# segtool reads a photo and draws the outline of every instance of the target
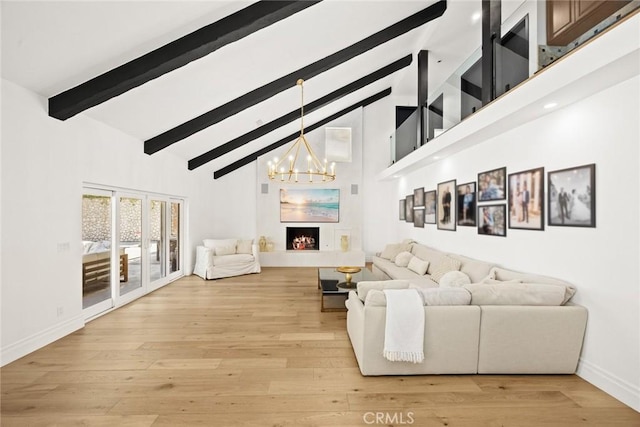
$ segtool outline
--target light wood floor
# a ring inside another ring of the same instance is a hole
[[[152,426],[202,425],[207,426],[352,426],[375,425],[455,426],[640,426],[640,415],[576,376],[505,376],[477,375],[394,377],[361,377],[345,330],[345,313],[322,313],[315,269],[264,268],[263,274],[206,282],[195,276],[185,278],[90,323],[83,329],[0,369],[2,394],[2,427],[51,425]]]

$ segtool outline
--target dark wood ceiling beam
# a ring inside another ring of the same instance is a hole
[[[237,41],[255,32],[316,4],[321,0],[311,1],[260,1],[148,53],[61,93],[49,98],[49,115],[60,120],[65,120],[85,110],[126,92],[149,81],[207,55],[226,45]]]
[[[307,80],[414,29],[419,27],[439,17],[445,12],[447,5],[446,0],[442,0],[358,42],[339,51],[243,95],[239,97],[150,139],[145,142],[145,153],[151,154],[169,146],[225,119],[243,110],[261,102],[285,90],[295,86],[297,80],[301,78]]]
[[[236,138],[188,161],[189,169],[193,169],[203,165],[248,143],[282,126],[300,118],[300,110],[299,108]],[[310,113],[322,107],[364,87],[401,69],[410,65],[412,61],[412,55],[410,54],[335,91],[304,106],[305,113]]]
[[[233,163],[225,167],[214,172],[214,179],[217,179],[238,169],[256,160],[261,156],[294,140],[299,136],[299,131],[284,138]],[[305,132],[309,132],[325,125],[358,108],[367,106],[390,95],[392,91],[391,87],[365,99],[330,116],[312,125],[305,127]]]

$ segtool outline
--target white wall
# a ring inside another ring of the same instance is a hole
[[[199,178],[199,197],[202,201],[204,207],[200,211],[201,232],[194,236],[193,245],[201,245],[203,239],[237,238],[246,239],[256,238],[256,220],[257,216],[256,199],[256,166],[254,162],[216,180],[213,179],[213,172],[208,167],[203,167],[203,171]]]
[[[640,77],[635,77],[588,98],[535,120],[394,181],[394,195],[385,204],[385,212],[371,210],[368,215],[379,217],[378,221],[368,219],[365,235],[379,233],[378,223],[392,217],[393,242],[408,238],[445,250],[499,263],[508,268],[559,277],[575,284],[579,290],[573,300],[589,309],[589,319],[579,370],[579,375],[640,411],[640,276],[638,267],[640,239],[639,151]],[[546,172],[590,163],[596,163],[597,228],[545,227],[545,231],[508,230],[506,238],[479,235],[474,227],[458,227],[456,232],[437,230],[435,225],[427,225],[422,229],[397,219],[398,200],[413,192],[414,188],[425,187],[426,191],[436,188],[437,183],[456,178],[458,184],[476,180],[478,173],[504,166],[511,173],[543,166]]]
[[[63,122],[48,117],[46,99],[8,81],[2,80],[2,254],[1,348],[3,365],[83,326],[81,271],[82,256],[81,239],[81,199],[83,183],[93,183],[143,191],[182,196],[189,202],[197,177],[187,170],[185,161],[165,153],[149,156],[143,153],[142,142],[82,115]],[[189,273],[192,261],[188,255],[184,261]],[[193,220],[192,230],[200,230],[200,222]],[[188,210],[199,210],[197,203]],[[188,235],[185,244],[190,247]]]
[[[316,154],[320,159],[324,158],[325,127],[344,127],[351,128],[352,162],[336,162],[336,180],[328,184],[322,184],[322,188],[340,189],[339,223],[280,223],[280,188],[314,189],[320,184],[282,184],[277,181],[270,181],[267,177],[267,162],[275,156],[281,157],[289,147],[290,143],[259,158],[254,167],[257,171],[257,180],[253,183],[257,197],[257,235],[264,236],[274,243],[275,250],[280,251],[285,250],[286,226],[303,227],[320,227],[320,250],[331,251],[340,250],[339,239],[342,234],[350,234],[350,249],[360,250],[362,246],[361,232],[362,216],[362,165],[363,159],[362,150],[363,138],[362,127],[363,121],[362,108],[353,111],[315,130],[304,134]],[[269,190],[267,194],[261,194],[261,184],[268,184]],[[358,195],[351,194],[351,184],[358,185]]]
[[[386,169],[389,165],[391,151],[390,146],[390,135],[395,131],[395,105],[400,105],[395,97],[390,96],[370,105],[363,110],[363,131],[364,143],[363,166],[363,184],[362,188],[363,200],[363,248],[369,260],[372,255],[381,250],[385,244],[396,239],[395,228],[388,225],[394,224],[397,217],[397,212],[387,208],[389,201],[395,199],[395,184],[391,182],[377,182],[373,179],[380,171]]]

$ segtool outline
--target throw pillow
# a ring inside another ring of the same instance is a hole
[[[459,260],[456,260],[447,256],[442,256],[432,263],[430,267],[431,277],[438,284],[440,280],[448,271],[458,271],[460,267],[461,263]]]
[[[442,276],[439,281],[439,285],[442,287],[460,287],[467,284],[471,283],[469,276],[464,273],[460,271],[449,271]]]
[[[236,251],[239,254],[252,254],[252,248],[253,240],[238,240]]]
[[[415,256],[413,256],[409,262],[407,268],[412,271],[420,275],[425,275],[428,269],[429,263],[428,261],[425,261]]]
[[[407,267],[413,256],[410,252],[405,251],[400,253],[395,257],[395,264],[399,267]]]
[[[388,244],[380,255],[380,257],[394,262],[397,255],[402,252],[410,250],[410,244],[397,243],[399,244]]]

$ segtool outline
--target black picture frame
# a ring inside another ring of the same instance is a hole
[[[414,207],[424,207],[424,188],[416,188],[418,189],[414,189],[414,195],[413,193],[414,199]]]
[[[406,216],[405,215],[405,205],[406,201],[405,199],[401,199],[399,202],[399,220],[401,221],[405,221]]]
[[[476,182],[470,182],[458,185],[457,186],[456,192],[457,196],[457,226],[465,226],[476,227],[476,207],[477,203],[476,198]]]
[[[487,204],[483,205],[479,205],[477,217],[478,225],[478,234],[483,235],[506,237],[507,233],[507,228],[506,217],[507,213],[506,204]]]
[[[506,199],[506,167],[499,168],[483,172],[478,174],[478,187],[477,198],[479,203],[491,201],[504,200]]]
[[[413,223],[414,219],[414,211],[413,207],[414,207],[413,195],[407,195],[405,199],[405,221],[409,223]]]
[[[433,190],[425,192],[425,224],[436,224],[437,208],[437,194],[436,190]]]
[[[545,178],[544,167],[536,168],[509,174],[508,177],[508,219],[509,228],[516,229],[543,231],[545,222]]]
[[[440,230],[456,231],[456,211],[457,201],[455,196],[456,188],[456,179],[442,182],[437,185],[437,192],[439,201],[436,212],[437,212],[437,228]]]
[[[547,172],[548,186],[547,192],[548,210],[548,226],[586,227],[596,228],[596,164],[587,164],[580,166]],[[563,192],[567,197],[562,196]]]
[[[418,208],[414,209],[414,227],[419,228],[424,228],[425,222],[425,209],[423,208]]]

